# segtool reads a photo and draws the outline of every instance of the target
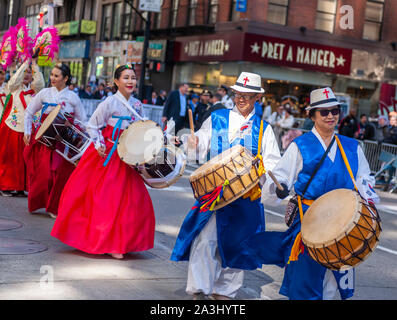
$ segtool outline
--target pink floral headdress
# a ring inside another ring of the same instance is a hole
[[[0,63],[4,69],[8,69],[6,68],[13,63],[16,53],[17,33],[17,29],[14,27],[10,27],[10,28],[3,36],[3,40],[0,47]]]
[[[18,59],[21,63],[22,62],[26,61],[27,59],[31,59],[31,50],[33,46],[33,40],[29,35],[28,21],[24,18],[20,18],[19,20],[18,18],[18,23],[16,26],[17,37],[16,48]]]
[[[59,50],[60,37],[58,35],[58,30],[54,27],[47,27],[35,37],[34,42],[33,52],[33,56],[47,56],[47,60],[51,58],[53,60],[54,56]]]

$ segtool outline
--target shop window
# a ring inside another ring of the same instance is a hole
[[[288,10],[289,0],[269,0],[268,5],[267,17],[267,21],[273,23],[277,24],[286,25],[287,21]]]
[[[210,0],[209,3],[209,18],[208,23],[211,24],[215,24],[217,21],[217,16],[218,12],[219,2],[218,0]]]
[[[25,11],[25,16],[29,26],[29,36],[34,37],[39,31],[39,22],[37,18],[38,15],[40,11],[40,4],[33,4],[35,5],[26,6]]]
[[[195,0],[190,0],[189,3],[189,19],[188,24],[189,26],[196,25],[196,16],[197,2],[199,1]]]
[[[363,31],[363,39],[371,40],[375,41],[379,41],[381,37],[382,25],[384,10],[384,0],[367,0],[367,3],[365,13],[365,19]]]
[[[110,4],[103,6],[102,21],[102,40],[109,41],[111,38],[111,17],[112,5]]]
[[[177,17],[179,2],[179,0],[173,0],[172,6],[171,17],[171,28],[176,27],[177,23]]]
[[[330,32],[328,33],[333,33],[334,29],[335,20],[336,12],[337,0],[318,0],[317,7],[316,19],[315,24],[315,29],[321,31]]]

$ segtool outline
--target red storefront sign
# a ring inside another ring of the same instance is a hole
[[[352,54],[352,50],[348,49],[292,40],[264,36],[255,34],[243,33],[238,33],[227,35],[215,35],[196,37],[183,37],[176,39],[175,61],[219,62],[224,61],[243,61],[263,63],[323,72],[348,75],[350,73]]]

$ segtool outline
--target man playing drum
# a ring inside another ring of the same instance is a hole
[[[175,261],[189,260],[188,275],[186,293],[195,295],[194,300],[203,295],[208,296],[212,299],[227,299],[234,298],[243,282],[244,270],[253,270],[261,265],[240,246],[243,239],[265,229],[264,211],[259,199],[260,195],[248,197],[244,196],[218,210],[203,212],[197,202],[187,216],[182,226],[171,257]],[[254,102],[259,100],[265,91],[261,86],[261,77],[257,74],[242,72],[235,85],[231,87],[235,94],[235,105],[234,109],[223,109],[217,110],[205,121],[200,129],[191,136],[181,136],[188,149],[188,157],[192,156],[191,150],[198,151],[200,160],[206,160],[208,155],[212,158],[237,145],[242,145],[255,155],[259,154],[263,159],[263,166],[267,169],[272,169],[280,159],[279,149],[271,126],[265,122],[261,122],[261,117],[255,113]],[[196,159],[196,154],[191,158]]]
[[[301,241],[301,218],[316,199],[333,190],[344,189],[346,194],[355,188],[365,200],[371,203],[377,203],[379,199],[371,186],[375,183],[374,178],[370,176],[370,169],[362,149],[356,140],[333,133],[338,123],[340,111],[339,103],[330,88],[324,88],[311,91],[310,104],[307,109],[309,116],[315,123],[311,131],[295,139],[288,148],[272,172],[283,187],[283,190],[277,189],[273,181],[267,180],[263,187],[262,202],[266,204],[278,203],[288,195],[293,186],[297,196],[291,199],[287,207],[288,208],[293,200],[297,201],[295,207],[300,209],[287,211],[296,213],[286,217],[286,222],[289,227],[286,232],[266,232],[255,235],[248,242],[248,246],[255,250],[263,264],[276,264],[285,269],[283,282],[279,293],[292,299],[305,300],[333,299],[338,290],[342,299],[352,298],[354,291],[354,268],[343,271],[333,271],[321,265],[311,258]],[[329,203],[329,206],[335,206],[337,203]],[[327,229],[334,228],[330,224]],[[261,242],[263,247],[258,247]]]

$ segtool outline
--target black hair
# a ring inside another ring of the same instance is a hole
[[[133,68],[131,64],[122,64],[124,65],[117,66],[117,67],[114,74],[114,79],[120,79],[121,75],[123,71],[129,69],[134,71],[135,74],[135,69]],[[117,92],[118,88],[117,86],[114,82],[113,86],[113,90],[114,88]]]
[[[68,77],[68,81],[67,79],[66,84],[68,87],[71,83],[72,78],[71,73],[69,66],[63,63],[57,63],[54,67],[60,70],[62,74],[63,78]]]

